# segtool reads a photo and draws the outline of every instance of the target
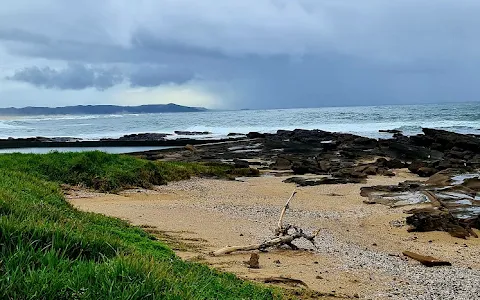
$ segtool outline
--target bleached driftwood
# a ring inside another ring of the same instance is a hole
[[[258,250],[262,251],[274,246],[287,245],[291,246],[294,244],[291,244],[295,239],[304,238],[314,243],[315,235],[310,235],[306,234],[300,229],[296,228],[295,232],[282,236],[273,238],[269,240],[262,243],[245,246],[228,246],[218,250],[211,253],[214,256],[218,256],[240,251],[247,251]]]
[[[275,237],[272,238],[262,243],[249,245],[245,246],[228,246],[220,249],[210,253],[214,256],[218,256],[240,251],[251,251],[255,250],[264,251],[268,248],[278,246],[286,245],[293,249],[298,249],[292,242],[297,239],[303,238],[309,241],[315,246],[315,238],[319,232],[318,230],[313,234],[309,234],[305,233],[302,229],[296,226],[288,224],[284,226],[283,224],[283,220],[286,212],[289,207],[290,202],[296,194],[295,189],[287,201],[280,214],[279,220],[277,226],[275,230]]]
[[[277,236],[282,234],[282,233],[284,230],[283,226],[283,222],[284,216],[286,212],[289,207],[290,201],[292,200],[296,193],[296,188],[292,193],[291,195],[284,206],[281,212],[275,233]]]
[[[428,267],[439,266],[451,266],[451,263],[447,261],[437,259],[433,257],[429,256],[422,255],[409,251],[404,251],[403,253],[404,255],[413,259]]]

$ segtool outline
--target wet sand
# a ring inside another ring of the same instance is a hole
[[[281,209],[294,188],[293,184],[282,183],[283,177],[270,177],[248,178],[245,182],[204,179],[194,179],[157,187],[154,191],[138,190],[127,191],[119,195],[110,195],[72,191],[68,197],[73,205],[82,210],[100,213],[125,219],[136,225],[142,225],[173,246],[180,257],[206,263],[221,270],[232,272],[245,279],[258,280],[273,276],[282,276],[303,280],[310,289],[347,298],[356,297],[367,299],[475,299],[480,293],[480,239],[463,240],[455,238],[444,232],[408,233],[404,224],[406,208],[390,208],[386,206],[364,204],[359,192],[361,187],[366,185],[395,184],[399,182],[419,178],[405,171],[397,171],[397,176],[391,178],[376,176],[370,178],[367,184],[328,185],[297,188],[297,193],[284,220],[288,223],[298,225],[309,231],[321,229],[316,241],[317,249],[307,242],[296,243],[305,250],[273,250],[260,254],[260,269],[248,269],[244,263],[250,257],[249,253],[232,254],[220,257],[211,257],[207,253],[228,245],[246,245],[263,241],[272,236]],[[406,250],[450,261],[454,266],[428,268],[401,255]]]

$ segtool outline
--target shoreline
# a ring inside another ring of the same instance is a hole
[[[480,141],[478,137],[425,128],[424,134],[413,136],[398,134],[387,140],[377,140],[354,135],[313,130],[279,131],[275,134],[250,133],[246,139],[122,155],[109,155],[98,151],[73,154],[52,153],[45,155],[1,155],[6,177],[2,182],[4,189],[19,196],[10,198],[23,204],[18,206],[4,202],[3,211],[20,220],[11,223],[24,229],[22,224],[32,220],[28,217],[32,201],[49,216],[66,198],[76,207],[129,220],[143,230],[130,229],[147,242],[136,243],[136,238],[119,238],[104,229],[106,250],[112,251],[111,239],[143,252],[160,247],[166,251],[174,250],[186,260],[203,263],[218,269],[235,273],[241,278],[265,283],[273,277],[291,278],[295,287],[309,286],[313,295],[346,298],[384,299],[388,298],[415,299],[426,294],[431,298],[470,299],[480,293],[480,264],[476,251],[480,245],[480,174]],[[295,240],[279,249],[270,246],[267,253],[260,251],[260,269],[247,268],[244,263],[250,257],[250,252],[211,257],[208,253],[228,245],[247,245],[271,239],[288,237],[288,230],[279,236],[272,233],[286,199],[295,186],[298,194],[290,204],[283,224],[295,224],[309,234],[319,229],[314,248],[307,240]],[[453,265],[429,268],[402,255],[405,250],[447,261]],[[89,229],[97,230],[97,226],[71,227],[78,233],[85,231],[84,241],[89,241]],[[93,225],[103,215],[85,214]],[[211,272],[215,276],[239,280],[230,274]],[[198,264],[177,262],[195,268],[208,268]],[[7,257],[14,257],[16,247],[11,247]],[[28,249],[31,245],[28,239],[22,239]],[[59,225],[63,217],[50,221]],[[31,214],[41,221],[44,215]],[[65,205],[65,211],[71,210],[74,206]],[[238,281],[247,286],[253,286],[247,281]],[[42,208],[47,200],[50,208]],[[119,194],[103,194],[98,191],[110,192]],[[114,250],[114,257],[123,250]],[[92,188],[87,192],[79,186]],[[294,293],[304,293],[297,288]],[[203,177],[190,180],[194,176]]]
[[[480,263],[475,252],[480,245],[480,210],[478,194],[480,190],[480,141],[478,137],[425,128],[423,135],[407,136],[397,133],[389,140],[376,140],[354,135],[313,130],[279,131],[275,134],[251,133],[243,140],[136,153],[130,155],[153,161],[233,165],[237,168],[255,167],[265,176],[255,178],[241,177],[233,181],[198,179],[173,183],[150,190],[126,191],[118,195],[90,195],[75,191],[67,196],[71,204],[82,210],[101,213],[127,220],[167,243],[184,259],[203,263],[223,271],[231,272],[244,279],[262,282],[273,276],[282,276],[303,282],[312,290],[342,298],[389,299],[415,299],[422,295],[437,298],[468,299],[480,294]],[[299,250],[285,248],[259,252],[261,269],[248,269],[244,263],[251,256],[248,251],[213,258],[208,254],[225,246],[249,245],[269,240],[285,200],[296,185],[298,194],[286,215],[286,222],[297,225],[309,232],[320,230],[316,240],[316,248],[304,241],[294,241]],[[404,256],[404,250],[448,261],[454,266],[429,268]]]
[[[157,147],[184,146],[189,145],[204,145],[250,139],[262,138],[275,136],[285,132],[306,131],[312,132],[316,131],[330,134],[335,139],[347,135],[355,137],[380,141],[387,140],[392,140],[404,135],[401,130],[391,129],[381,129],[377,132],[382,136],[373,138],[360,135],[336,131],[328,131],[313,129],[304,129],[286,130],[281,129],[268,133],[260,132],[238,133],[229,133],[222,136],[214,135],[210,132],[184,131],[176,131],[172,134],[166,133],[143,133],[127,134],[117,138],[98,138],[88,139],[76,137],[44,137],[40,136],[32,137],[23,137],[17,138],[13,137],[5,138],[0,138],[0,149],[29,148],[42,148],[53,147],[58,148],[81,147],[142,147],[146,146]],[[434,130],[447,132],[466,136],[479,137],[480,135],[474,133],[466,134],[436,129],[423,128],[423,130]],[[414,134],[412,135],[405,135],[405,137],[414,137],[423,134]]]
[[[283,276],[303,281],[313,290],[325,294],[331,293],[337,297],[371,299],[409,299],[426,294],[434,297],[450,295],[467,298],[479,292],[480,264],[476,251],[480,245],[480,239],[459,240],[443,232],[408,233],[405,224],[400,224],[406,215],[403,208],[392,208],[382,205],[370,205],[363,203],[359,190],[363,186],[382,184],[395,184],[404,180],[414,180],[419,177],[404,170],[396,170],[397,177],[373,176],[364,184],[328,185],[297,188],[298,194],[291,204],[291,208],[286,215],[286,222],[312,230],[321,229],[317,239],[317,249],[306,243],[297,243],[303,250],[272,249],[267,252],[260,252],[260,269],[250,269],[242,262],[248,260],[250,253],[246,252],[212,258],[208,253],[227,245],[245,245],[262,241],[271,236],[281,207],[295,185],[282,183],[284,177],[262,177],[246,179],[242,182],[207,179],[194,179],[157,187],[153,191],[141,190],[126,191],[118,195],[72,193],[67,197],[74,206],[85,211],[101,213],[127,220],[153,234],[176,250],[177,255],[186,260],[201,262],[222,271],[232,272],[241,278],[252,281],[259,281],[272,276]],[[407,250],[441,258],[452,262],[452,267],[427,268],[412,260],[405,258],[401,253]],[[451,281],[456,284],[448,286]]]

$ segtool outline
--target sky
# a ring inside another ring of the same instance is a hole
[[[81,0],[4,0],[0,8],[0,107],[47,106],[60,106],[84,104],[106,104],[133,105],[171,103],[220,109],[249,109],[456,102],[478,101],[480,97],[480,12],[480,0],[285,0]]]

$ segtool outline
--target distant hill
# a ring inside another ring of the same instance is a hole
[[[183,106],[171,103],[170,104],[154,105],[128,106],[104,105],[84,105],[60,107],[35,107],[13,108],[14,107],[6,108],[0,108],[0,115],[7,116],[21,116],[44,115],[82,115],[105,114],[113,114],[132,113],[136,114],[151,113],[161,113],[184,112],[197,112],[206,111],[207,109],[199,107],[193,107]]]

